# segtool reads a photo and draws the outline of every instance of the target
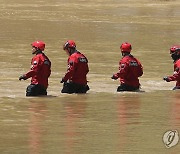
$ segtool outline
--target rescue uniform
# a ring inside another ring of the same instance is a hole
[[[89,71],[88,65],[88,61],[86,57],[78,51],[69,56],[68,61],[68,68],[66,73],[64,77],[63,78],[64,83],[63,88],[61,91],[63,93],[70,93],[68,94],[75,93],[85,93],[89,90],[89,86],[87,84],[87,78],[86,76]]]
[[[172,76],[168,76],[168,80],[171,81],[176,81],[176,85],[173,89],[173,90],[178,89],[180,89],[180,59],[179,59],[175,61],[174,64],[174,74]]]
[[[141,64],[136,58],[129,54],[129,55],[124,56],[120,61],[119,64],[119,72],[113,75],[115,79],[120,78],[120,85],[117,89],[117,91],[134,91],[139,89],[140,87],[140,85],[138,77],[139,77],[143,75],[143,68]]]
[[[26,79],[31,77],[31,84],[27,87],[26,92],[26,96],[34,96],[43,95],[47,95],[48,79],[51,73],[51,63],[47,56],[44,53],[40,52],[39,52],[32,58],[31,63],[31,70],[25,74],[25,77]]]

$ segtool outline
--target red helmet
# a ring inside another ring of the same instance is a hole
[[[126,43],[122,43],[121,47],[120,45],[121,52],[131,52],[132,48],[130,43],[124,42]]]
[[[32,46],[37,48],[41,50],[42,51],[44,51],[45,47],[45,43],[42,41],[36,41],[31,44]]]
[[[170,54],[174,54],[175,53],[180,54],[180,45],[175,45],[171,47],[170,50]]]
[[[72,40],[68,40],[63,46],[63,48],[64,50],[68,48],[76,48],[76,45],[74,41]]]

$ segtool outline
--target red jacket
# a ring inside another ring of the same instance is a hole
[[[176,84],[176,86],[180,87],[180,59],[176,61],[175,60],[174,67],[174,74],[172,76],[168,76],[169,81],[177,81]]]
[[[68,68],[66,73],[63,79],[65,81],[69,80],[75,83],[81,84],[83,85],[87,84],[87,78],[86,76],[89,71],[88,65],[88,61],[87,59],[84,55],[79,52],[77,52],[73,53],[70,57],[69,55],[68,62]]]
[[[32,77],[31,82],[33,84],[39,84],[45,87],[46,89],[48,86],[48,77],[50,76],[51,72],[51,63],[47,56],[43,53],[39,53],[33,57],[31,63],[31,70],[25,74],[26,78],[28,78]]]
[[[120,78],[120,83],[122,84],[126,84],[130,86],[137,87],[140,85],[138,77],[142,76],[143,74],[143,68],[140,62],[135,58],[131,55],[126,55],[128,56],[125,56],[120,60],[119,65],[119,72],[113,75],[117,78]]]

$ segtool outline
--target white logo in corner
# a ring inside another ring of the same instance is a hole
[[[178,131],[176,130],[170,130],[166,132],[165,133],[163,137],[163,141],[166,147],[166,148],[170,148],[178,144],[179,138]]]

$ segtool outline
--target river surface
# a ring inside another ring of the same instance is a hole
[[[175,86],[175,82],[167,83],[162,80],[163,76],[169,75],[173,74],[173,63],[169,53],[170,46],[180,43],[180,0],[125,0],[49,0],[30,1],[20,0],[0,0],[0,130],[1,134],[0,139],[0,153],[12,154],[164,154],[168,153],[177,154],[180,150],[180,144],[167,149],[163,141],[163,134],[169,130],[177,130],[180,134],[180,91],[172,91],[171,89]],[[62,49],[63,43],[69,39],[74,39],[77,45],[77,49],[86,55],[89,61],[89,65],[90,71],[88,75],[88,83],[91,89],[86,95],[69,95],[59,93],[63,86],[59,82],[66,71],[67,67],[67,56]],[[52,73],[49,79],[48,97],[37,97],[25,98],[25,90],[31,80],[19,81],[18,77],[30,69],[30,62],[32,57],[30,44],[36,40],[43,40],[46,44],[46,48],[45,52],[52,62]],[[115,92],[120,82],[111,80],[112,74],[118,72],[118,64],[121,57],[119,47],[123,41],[127,41],[132,44],[132,54],[140,60],[144,68],[144,75],[140,78],[141,86],[141,92],[129,92],[119,93]]]

